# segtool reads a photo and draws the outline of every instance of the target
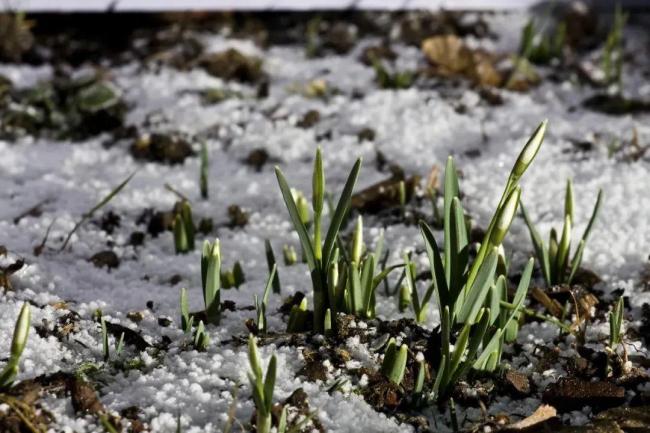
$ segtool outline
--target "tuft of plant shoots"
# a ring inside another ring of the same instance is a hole
[[[314,317],[313,324],[315,332],[324,332],[325,311],[331,306],[331,300],[329,296],[328,279],[330,267],[334,265],[334,251],[342,223],[349,209],[353,189],[360,170],[361,159],[358,159],[351,170],[342,192],[335,210],[330,219],[330,224],[323,242],[321,242],[322,236],[320,222],[313,224],[315,233],[310,236],[304,214],[305,207],[300,200],[296,200],[281,170],[277,166],[275,169],[277,180],[291,220],[300,240],[304,255],[311,274],[314,305]],[[313,209],[318,215],[323,210],[324,194],[324,171],[322,167],[320,148],[316,153],[316,158],[313,182],[313,199],[318,202],[312,204]]]
[[[603,193],[600,189],[589,221],[576,250],[571,257],[571,246],[574,211],[573,188],[570,178],[567,182],[565,197],[565,211],[563,228],[559,240],[556,229],[551,229],[548,248],[544,243],[522,203],[522,213],[529,230],[535,253],[548,288],[558,284],[570,284],[581,264],[583,253],[587,240],[597,216],[602,200]]]
[[[248,374],[252,395],[256,408],[256,431],[259,433],[270,433],[271,429],[272,417],[273,397],[276,377],[277,361],[275,355],[272,355],[267,368],[266,375],[263,377],[263,373],[255,337],[251,334],[248,343],[248,355],[250,367]]]
[[[381,371],[390,381],[399,386],[403,379],[405,373],[408,353],[408,345],[402,344],[399,349],[398,349],[394,338],[391,338],[388,343],[383,362],[382,361]]]
[[[205,143],[202,143],[201,147],[200,156],[200,169],[199,180],[200,192],[201,196],[204,200],[208,199],[209,195],[208,186],[208,175],[209,163],[207,147]]]
[[[546,125],[546,120],[538,127],[522,150],[511,171],[502,195],[474,260],[470,262],[469,250],[470,246],[465,214],[461,204],[457,171],[453,159],[449,158],[445,169],[443,226],[444,240],[442,252],[439,248],[432,230],[424,221],[419,222],[429,262],[432,281],[421,301],[415,286],[415,266],[406,256],[406,282],[412,297],[412,304],[417,321],[424,320],[429,300],[435,296],[441,320],[440,331],[432,336],[432,343],[441,345],[440,358],[431,360],[430,364],[437,367],[436,376],[431,394],[432,398],[439,401],[447,398],[455,385],[470,369],[492,371],[498,367],[507,333],[512,338],[512,330],[518,329],[511,324],[519,317],[529,285],[534,261],[530,259],[523,271],[512,302],[508,302],[507,267],[502,243],[516,212],[522,194],[518,182],[540,149]],[[451,341],[455,341],[452,350]]]
[[[615,350],[617,346],[621,344],[622,340],[622,329],[624,306],[623,297],[620,297],[613,309],[609,314],[610,335],[609,338],[609,347],[611,350]]]
[[[208,335],[205,330],[205,326],[203,321],[199,321],[199,323],[196,328],[194,337],[193,342],[194,348],[198,351],[206,351],[210,343],[210,339]]]
[[[175,216],[173,225],[174,241],[176,254],[183,254],[195,249],[195,229],[193,221],[191,206],[187,200],[183,200],[180,205],[180,209]]]
[[[205,315],[207,323],[218,325],[220,321],[221,311],[220,299],[221,281],[221,262],[220,241],[217,239],[212,243],[206,240],[203,246],[201,261],[202,287],[205,309]]]
[[[4,368],[0,373],[0,391],[11,386],[18,372],[18,368],[21,356],[27,343],[31,320],[31,312],[29,304],[25,302],[21,308],[19,315],[15,324],[10,351],[10,356]]]
[[[223,289],[238,288],[245,282],[245,276],[240,262],[236,261],[233,266],[232,270],[227,270],[221,273],[221,283]]]

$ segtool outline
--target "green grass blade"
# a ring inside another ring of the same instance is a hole
[[[347,179],[334,213],[331,219],[329,227],[326,236],[323,248],[323,263],[329,263],[329,259],[336,242],[339,231],[346,214],[349,208],[352,194],[360,169],[362,160],[359,157],[356,161]]]
[[[581,239],[586,242],[589,235],[597,217],[601,204],[603,195],[603,191],[599,189],[596,202],[593,209],[592,214],[588,223],[587,227],[586,227]]]
[[[451,204],[450,245],[450,261],[445,264],[449,269],[450,280],[449,281],[449,289],[451,298],[456,299],[462,288],[463,277],[466,271],[468,256],[468,246],[467,229],[465,223],[465,216],[460,201],[458,197],[454,197]]]
[[[457,315],[457,323],[473,323],[486,298],[490,288],[494,280],[498,256],[497,250],[494,246],[486,259],[481,266],[472,287],[467,292],[467,296],[464,301]]]
[[[264,400],[267,413],[271,413],[271,407],[272,409],[274,388],[276,380],[277,364],[277,360],[275,355],[272,355],[268,366],[264,383]]]
[[[452,239],[451,230],[452,232],[452,205],[453,199],[459,196],[459,185],[457,172],[453,158],[450,156],[447,160],[445,171],[444,188],[444,253],[445,275],[447,286],[451,288],[451,268],[450,264],[453,260]]]
[[[439,307],[441,311],[446,306],[454,305],[455,299],[451,299],[447,283],[445,277],[445,272],[438,247],[435,238],[431,229],[424,221],[420,221],[420,229],[425,242],[426,249],[429,260],[432,278],[438,294]]]
[[[317,268],[317,263],[314,254],[314,252],[309,234],[305,226],[302,222],[295,202],[289,186],[281,170],[276,166],[275,171],[279,186],[288,211],[295,230],[298,234],[309,267],[311,271]]]
[[[522,202],[520,202],[523,217],[528,228],[536,255],[539,262],[542,273],[547,285],[551,285],[549,254],[539,233],[530,218]]]

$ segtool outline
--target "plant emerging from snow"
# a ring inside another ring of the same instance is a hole
[[[612,310],[609,314],[610,335],[609,336],[609,348],[614,351],[618,345],[622,343],[622,337],[623,309],[624,305],[622,296],[617,302]]]
[[[406,368],[408,353],[408,345],[402,344],[398,349],[395,339],[391,338],[388,343],[382,364],[381,371],[390,381],[399,386],[403,379]]]
[[[257,332],[262,333],[266,333],[267,329],[266,311],[267,307],[268,301],[276,274],[277,270],[277,266],[274,264],[270,272],[263,294],[261,301],[255,293],[254,298],[254,303],[256,311],[256,321],[255,323]]]
[[[311,275],[314,305],[314,317],[313,324],[315,332],[322,332],[327,328],[331,328],[331,321],[332,313],[331,309],[332,301],[329,296],[328,283],[328,275],[336,265],[337,257],[335,250],[340,228],[344,218],[350,207],[351,195],[358,176],[361,164],[361,159],[357,159],[348,177],[335,210],[331,216],[330,224],[323,242],[322,239],[322,218],[325,195],[325,178],[320,147],[316,153],[313,175],[312,186],[313,236],[309,232],[304,222],[304,216],[298,206],[290,188],[281,170],[277,166],[275,170],[280,189],[294,227],[298,234]],[[325,322],[329,316],[330,323]]]
[[[255,338],[251,333],[248,343],[248,355],[250,367],[248,374],[253,399],[256,409],[256,429],[257,433],[269,433],[271,430],[273,398],[276,376],[276,368],[277,361],[275,355],[272,356],[267,368],[266,375],[264,377]]]
[[[458,178],[453,159],[449,158],[446,166],[444,186],[444,244],[441,252],[430,227],[423,221],[420,226],[429,259],[432,281],[420,305],[425,305],[435,292],[441,321],[439,333],[433,335],[439,339],[440,353],[438,359],[431,360],[437,371],[431,395],[434,400],[445,399],[457,381],[471,368],[493,371],[499,364],[507,330],[518,316],[527,292],[533,266],[533,259],[529,260],[523,272],[512,302],[508,302],[507,280],[503,266],[498,266],[502,242],[516,213],[521,192],[518,182],[536,155],[542,142],[546,127],[545,120],[535,131],[520,154],[509,176],[505,189],[473,262],[469,262],[469,242],[465,216],[460,200]],[[413,295],[417,297],[412,272],[406,272]],[[406,270],[414,268],[409,263]]]
[[[221,313],[220,295],[221,285],[221,255],[219,238],[212,243],[206,240],[203,245],[201,261],[201,267],[202,289],[204,299],[205,311],[205,316],[207,323],[218,325],[220,321]]]
[[[18,372],[19,361],[27,341],[31,319],[31,311],[28,303],[24,303],[22,307],[15,325],[11,346],[9,358],[4,368],[0,373],[0,389],[4,389],[11,386]]]
[[[188,201],[182,200],[180,207],[180,211],[176,214],[173,225],[174,241],[176,254],[186,253],[194,249],[195,245],[195,229],[193,221],[191,207]]]
[[[530,233],[531,238],[547,287],[559,284],[571,284],[574,277],[580,266],[586,242],[597,216],[602,199],[602,190],[599,190],[592,214],[576,250],[572,258],[570,254],[572,237],[572,229],[574,221],[574,203],[572,183],[568,179],[566,188],[565,199],[564,224],[560,238],[558,240],[558,232],[553,228],[550,232],[548,248],[544,243],[522,204],[522,212]]]

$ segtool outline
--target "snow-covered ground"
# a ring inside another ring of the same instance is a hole
[[[626,162],[610,156],[604,144],[586,153],[576,152],[571,142],[598,134],[629,140],[634,128],[642,144],[650,141],[650,118],[646,115],[612,116],[583,110],[579,103],[593,91],[571,81],[547,81],[527,93],[503,92],[503,106],[489,106],[472,88],[418,87],[398,91],[377,89],[373,70],[356,60],[366,40],[347,55],[307,59],[301,46],[260,48],[250,42],[202,34],[210,52],[232,47],[264,57],[264,69],[270,78],[270,96],[264,99],[237,98],[206,106],[192,90],[231,85],[200,70],[181,71],[165,67],[150,71],[133,64],[109,69],[130,105],[126,123],[141,126],[152,113],[163,120],[163,129],[201,136],[209,150],[210,199],[201,200],[198,187],[199,157],[192,157],[175,166],[133,160],[124,143],[106,147],[107,135],[79,142],[24,138],[17,142],[0,141],[0,242],[10,254],[1,260],[5,265],[23,257],[27,265],[11,278],[16,291],[7,291],[0,304],[0,354],[9,349],[14,320],[24,299],[46,307],[33,309],[32,324],[51,324],[66,312],[51,306],[61,300],[83,317],[81,329],[68,340],[40,336],[32,329],[20,366],[19,380],[60,370],[75,371],[81,363],[102,360],[100,330],[91,317],[100,308],[109,320],[138,330],[152,343],[168,336],[172,343],[163,354],[140,353],[144,367],[108,377],[100,392],[101,401],[113,412],[138,405],[154,432],[175,432],[178,413],[184,432],[209,432],[222,430],[233,407],[235,419],[246,425],[254,409],[248,388],[246,346],[233,342],[233,336],[247,337],[246,319],[253,318],[253,295],[262,293],[267,274],[263,240],[269,238],[279,259],[284,243],[298,247],[298,237],[291,228],[270,162],[259,173],[241,162],[253,149],[264,148],[283,170],[293,187],[310,192],[312,160],[317,145],[322,146],[329,190],[338,192],[356,156],[365,158],[357,191],[387,177],[373,166],[377,150],[412,174],[426,175],[434,163],[442,167],[449,154],[456,156],[467,210],[479,226],[486,225],[500,196],[507,174],[521,147],[540,121],[548,117],[549,127],[542,149],[523,180],[523,200],[542,233],[561,225],[566,178],[573,178],[577,213],[577,236],[586,224],[599,187],[604,190],[604,203],[584,255],[584,266],[602,276],[604,293],[623,287],[632,307],[629,319],[640,320],[641,305],[650,299],[640,280],[650,254],[650,237],[648,181],[650,159]],[[191,309],[201,309],[200,250],[176,256],[171,231],[154,238],[147,235],[143,246],[127,245],[132,231],[147,231],[135,221],[146,208],[168,211],[178,198],[164,186],[171,185],[191,200],[195,218],[212,217],[216,225],[227,222],[227,207],[236,203],[251,214],[246,228],[219,227],[218,232],[226,269],[239,259],[247,279],[239,289],[222,291],[222,300],[235,300],[237,311],[225,311],[220,327],[207,326],[212,342],[206,353],[180,349],[186,338],[178,328],[180,287],[189,288]],[[328,383],[312,382],[296,374],[304,364],[300,348],[270,344],[260,348],[265,364],[273,352],[279,360],[276,401],[283,400],[302,386],[316,415],[328,432],[409,431],[413,428],[375,411],[355,392],[328,392],[337,374]],[[83,214],[133,171],[137,174],[127,186],[98,216],[109,209],[122,217],[120,225],[111,236],[89,221],[71,239],[71,249],[58,253],[62,240]],[[278,260],[283,296],[270,296],[269,330],[283,332],[286,324],[277,310],[284,297],[298,291],[310,293],[308,270],[303,263],[288,267]],[[65,400],[49,399],[43,404],[56,415],[52,431],[94,431],[99,428],[93,418],[79,419]],[[392,225],[385,230],[392,261],[398,261],[403,251],[423,246],[416,226]],[[524,15],[488,16],[492,29],[505,36],[489,48],[513,52]],[[515,221],[505,245],[517,264],[533,253],[527,231],[521,219]],[[550,324],[531,323],[522,328],[518,340],[528,352],[536,345],[550,344],[556,332]],[[0,69],[17,86],[28,86],[51,75],[50,68],[4,65]],[[342,91],[328,100],[310,99],[291,91],[291,87],[321,78]],[[541,402],[532,396],[513,409],[510,401],[497,401],[488,408],[490,415],[501,412],[528,416]],[[118,269],[96,268],[87,258],[109,248],[121,259]],[[352,339],[347,346],[354,359],[363,364],[380,356]],[[378,297],[378,313],[383,319],[400,317],[395,298]],[[629,91],[641,97],[650,98],[650,85],[637,76],[624,76]],[[417,48],[398,46],[400,68],[417,64],[422,55]],[[320,111],[321,119],[312,129],[295,125],[310,108]],[[45,200],[42,215],[12,222],[20,213]],[[436,421],[440,432],[447,431],[448,415],[434,410],[422,412]],[[551,369],[535,376],[540,385],[556,380],[564,372]],[[47,248],[38,258],[32,253],[53,221]],[[357,132],[367,126],[377,131],[374,141],[358,142]],[[460,418],[481,419],[480,410],[459,408]],[[131,311],[143,311],[143,319],[137,325],[126,316]],[[629,43],[648,48],[647,33]],[[165,315],[175,321],[170,327],[161,327],[157,320]],[[371,239],[378,231],[367,223],[366,236]],[[436,314],[429,314],[428,329],[436,325]],[[521,362],[520,369],[533,372],[533,365]],[[175,274],[181,277],[177,284],[168,282]],[[352,90],[360,91],[361,97],[351,98]],[[568,340],[562,351],[571,352]]]

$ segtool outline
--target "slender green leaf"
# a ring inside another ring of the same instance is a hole
[[[361,157],[355,163],[347,179],[334,213],[331,219],[329,228],[328,229],[323,249],[323,262],[328,263],[336,242],[337,237],[344,218],[349,208],[352,194],[354,186],[358,177],[361,165]]]
[[[312,271],[317,268],[317,265],[310,237],[305,226],[302,221],[291,191],[283,174],[279,167],[275,167],[275,171],[280,189],[292,222],[301,242],[302,247],[309,267]]]

